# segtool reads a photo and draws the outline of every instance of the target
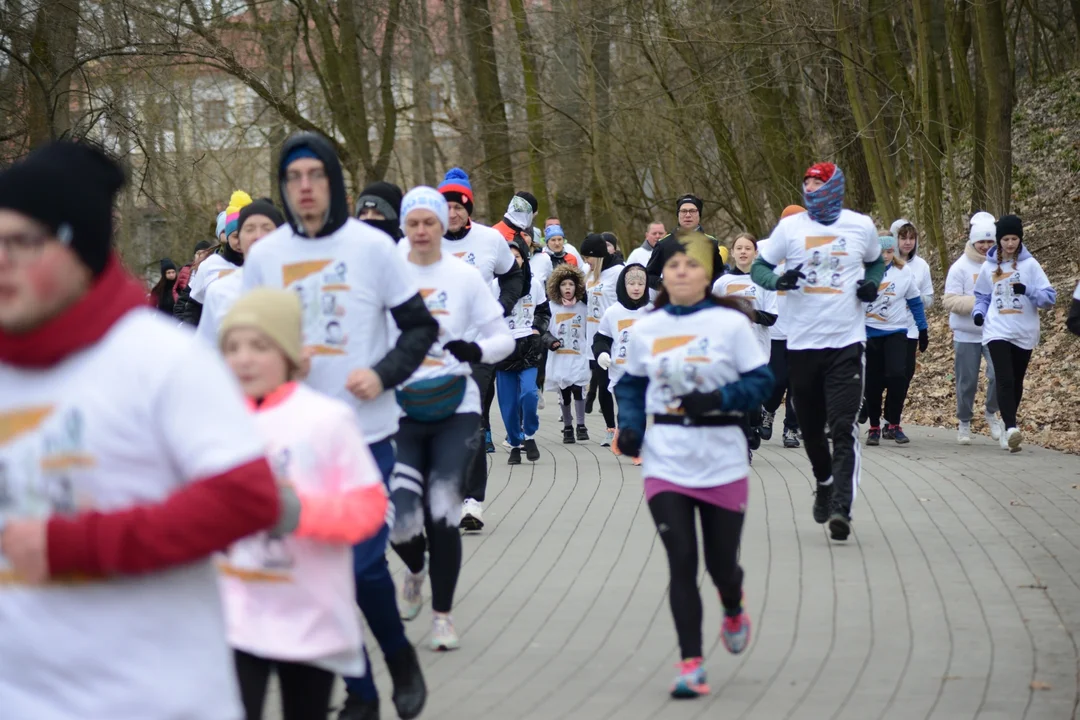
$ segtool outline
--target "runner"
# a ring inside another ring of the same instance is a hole
[[[1014,452],[1021,451],[1022,435],[1017,423],[1017,411],[1022,398],[1024,378],[1034,347],[1038,344],[1041,325],[1038,310],[1052,307],[1056,301],[1056,291],[1049,282],[1041,266],[1023,244],[1023,224],[1019,217],[1007,214],[996,222],[996,245],[989,250],[975,285],[975,303],[972,315],[975,325],[983,328],[982,343],[987,346],[994,366],[997,395],[1005,430],[1000,439],[1001,448]]]
[[[363,189],[356,203],[356,218],[386,233],[396,242],[400,240],[402,236],[401,226],[399,215],[403,194],[401,188],[391,183],[379,181],[371,184]]]
[[[860,471],[860,447],[857,417],[863,393],[865,331],[863,303],[875,301],[884,270],[876,228],[869,217],[842,208],[844,193],[844,174],[832,163],[818,163],[807,170],[804,179],[804,201],[809,211],[782,219],[751,269],[753,281],[767,289],[787,291],[784,309],[787,319],[789,372],[794,404],[817,485],[813,514],[817,523],[828,523],[832,539],[843,541],[850,535],[851,510],[856,495]],[[778,277],[773,268],[784,261],[788,270]],[[831,428],[832,453],[825,432],[826,424]]]
[[[870,423],[866,445],[877,446],[882,438],[895,440],[899,445],[911,442],[899,424],[909,385],[907,373],[907,326],[913,317],[919,333],[918,343],[920,352],[925,352],[929,342],[927,324],[919,285],[920,277],[914,273],[897,252],[898,243],[895,234],[879,236],[882,258],[886,265],[886,272],[880,285],[878,298],[866,306],[866,347],[864,409]],[[887,390],[887,398],[884,405],[886,428],[881,427],[882,399]]]
[[[544,231],[546,243],[544,252],[550,255],[553,267],[565,262],[571,264],[580,269],[584,268],[586,263],[577,249],[565,240],[565,232],[556,220],[555,224],[547,224]]]
[[[215,281],[236,271],[244,262],[244,255],[240,252],[239,239],[239,211],[252,202],[252,198],[244,191],[236,191],[231,195],[229,207],[224,212],[224,224],[219,217],[219,236],[221,242],[216,251],[205,259],[199,266],[200,272],[192,279],[187,307],[187,321],[195,325],[199,325],[208,287]]]
[[[648,225],[644,240],[641,246],[633,250],[627,260],[627,265],[634,264],[640,264],[646,267],[656,245],[666,234],[665,224],[657,219]]]
[[[224,318],[241,294],[243,283],[243,265],[233,272],[225,271],[206,290],[203,308],[195,334],[214,347],[219,345],[219,329]],[[240,210],[237,220],[238,232],[238,240],[237,247],[241,260],[248,255],[253,245],[285,223],[283,216],[267,197],[253,202]]]
[[[612,305],[605,311],[593,339],[592,349],[597,365],[607,373],[609,380],[608,390],[613,391],[618,381],[622,377],[627,360],[628,345],[635,323],[646,316],[651,309],[647,283],[647,275],[644,265],[633,263],[623,268],[615,284],[618,302]],[[612,450],[616,455],[620,454],[614,441],[618,433],[618,428],[612,441]],[[642,460],[638,457],[632,457],[633,465],[640,465]]]
[[[145,303],[145,289],[126,273],[112,247],[114,200],[123,183],[123,170],[113,161],[87,145],[63,141],[44,145],[0,174],[0,469],[0,716],[26,719],[155,717],[236,720],[241,710],[211,554],[276,523],[279,495],[257,430],[222,360]]]
[[[556,267],[548,281],[547,288],[551,317],[545,389],[557,391],[563,423],[563,444],[576,443],[573,415],[577,418],[577,437],[588,439],[585,417],[584,389],[590,378],[589,353],[585,346],[587,329],[588,306],[586,302],[585,276],[574,266],[567,263]]]
[[[907,269],[914,275],[924,308],[927,310],[932,306],[934,291],[929,265],[918,253],[919,234],[912,221],[901,218],[891,225],[890,232],[897,240],[897,249],[896,254],[902,261]],[[914,317],[909,314],[909,326],[907,332],[907,343],[905,369],[909,385],[913,378],[917,367],[917,351],[921,343],[920,332],[914,321]],[[887,426],[882,429],[882,439],[893,439],[891,428]]]
[[[698,589],[698,548],[695,514],[700,516],[706,568],[718,592],[725,613],[720,635],[727,650],[735,655],[744,651],[750,641],[750,621],[743,605],[743,571],[737,561],[748,496],[748,448],[741,428],[742,415],[759,406],[771,390],[772,376],[742,305],[734,299],[713,297],[709,292],[715,281],[715,246],[702,232],[680,236],[678,249],[670,250],[662,269],[665,281],[656,299],[657,310],[636,323],[629,344],[625,373],[616,386],[619,409],[619,451],[632,457],[642,454],[646,500],[668,555],[670,602],[682,659],[671,693],[674,698],[693,698],[709,692],[702,657],[702,601]],[[647,414],[652,416],[652,425],[646,430]]]
[[[496,279],[499,287],[499,300],[505,316],[509,316],[523,293],[522,272],[515,261],[504,238],[497,230],[472,221],[470,217],[473,207],[473,195],[468,176],[461,168],[451,168],[437,190],[447,199],[449,210],[449,227],[443,238],[442,249],[478,269],[486,286]],[[471,531],[480,531],[483,527],[483,503],[485,499],[487,480],[487,465],[485,452],[494,452],[489,422],[478,432],[483,441],[473,459],[467,476],[462,516],[462,528]],[[472,376],[486,399],[489,387],[494,392],[494,366],[483,363],[473,363]],[[409,249],[407,241],[400,244],[401,251],[406,255]],[[521,203],[528,204],[526,200],[518,198]]]
[[[468,466],[478,447],[481,403],[480,390],[471,376],[470,363],[494,363],[506,357],[515,346],[499,306],[476,269],[442,249],[442,239],[449,223],[446,199],[433,188],[420,186],[409,191],[403,199],[401,213],[402,229],[410,248],[408,258],[411,278],[419,287],[431,314],[438,319],[440,331],[422,364],[396,392],[403,413],[397,438],[398,459],[390,486],[396,515],[390,541],[408,568],[402,588],[402,619],[413,620],[421,610],[426,550],[430,553],[433,619],[431,648],[445,651],[457,649],[460,643],[450,615],[462,558],[461,535],[462,488]]]
[[[377,534],[385,523],[388,495],[350,406],[296,383],[303,361],[300,305],[295,294],[260,287],[237,301],[221,323],[220,349],[248,399],[283,493],[283,512],[274,528],[236,542],[218,567],[228,631],[247,720],[262,720],[270,674],[277,673],[284,720],[304,720],[327,715],[336,674],[360,675],[365,672],[360,620],[353,609],[356,601],[352,572],[351,545]]]
[[[998,406],[994,368],[988,349],[982,344],[983,328],[976,326],[972,318],[975,302],[974,288],[987,253],[996,243],[995,219],[988,213],[977,213],[972,218],[968,241],[962,254],[949,269],[945,285],[942,305],[950,313],[949,322],[954,337],[954,371],[956,386],[958,427],[957,442],[966,445],[971,443],[971,430],[970,426],[982,359],[986,361],[987,386],[985,408],[985,417],[992,439],[999,440],[1004,429],[997,416]]]
[[[677,244],[677,235],[693,232],[704,232],[700,224],[703,207],[703,200],[691,194],[687,194],[680,197],[676,202],[678,222],[676,229],[658,241],[647,265],[650,288],[659,289],[661,282],[661,273],[663,265],[671,251],[664,252],[665,242],[670,245]],[[715,263],[717,275],[723,274],[723,269],[728,261],[728,250],[719,243],[716,238],[706,235],[714,245],[720,263]]]
[[[609,250],[609,244],[604,234],[593,234],[586,236],[581,251],[587,263],[586,286],[588,309],[586,340],[590,355],[591,379],[586,404],[586,413],[591,412],[593,401],[598,395],[607,433],[600,446],[609,447],[614,437],[615,424],[614,401],[609,388],[608,371],[597,364],[592,349],[593,339],[605,312],[618,301],[617,293],[618,279],[624,267]],[[586,442],[589,438],[587,431],[582,432],[580,427],[577,440]]]
[[[311,369],[306,381],[313,389],[346,402],[354,412],[387,485],[395,462],[391,436],[397,432],[399,410],[390,389],[405,381],[420,364],[439,330],[410,277],[408,267],[387,235],[349,216],[343,173],[329,141],[314,133],[300,133],[285,141],[278,173],[288,223],[254,245],[245,263],[243,289],[264,286],[286,289],[301,298],[306,355],[311,356]],[[426,698],[426,689],[415,651],[405,636],[396,601],[396,590],[384,555],[390,529],[386,527],[373,539],[355,546],[353,554],[357,601],[386,658],[394,686],[393,700],[400,718],[414,718],[421,712]],[[377,717],[378,699],[370,673],[360,678],[346,678],[349,694],[338,720]],[[395,344],[390,342],[391,322],[402,331]]]
[[[544,284],[533,275],[527,262],[528,250],[520,238],[509,246],[526,276],[529,291],[520,298],[507,322],[510,331],[515,340],[515,350],[496,366],[496,383],[500,409],[508,437],[507,441],[510,446],[508,465],[520,465],[522,449],[530,462],[536,462],[540,456],[535,437],[539,427],[538,407],[539,395],[537,384],[538,367],[544,360],[543,336],[547,333],[551,317],[550,305],[545,300]]]

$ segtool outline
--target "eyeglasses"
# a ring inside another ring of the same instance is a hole
[[[286,185],[292,185],[300,184],[306,178],[312,184],[318,183],[326,180],[327,176],[324,169],[313,169],[306,173],[302,173],[298,171],[291,171],[286,173]]]
[[[25,232],[6,235],[0,235],[0,246],[3,250],[5,256],[9,258],[14,262],[24,262],[36,259],[41,253],[50,237],[47,233],[37,232]]]
[[[695,207],[690,209],[680,209],[678,212],[680,216],[691,216],[697,214],[699,212]]]

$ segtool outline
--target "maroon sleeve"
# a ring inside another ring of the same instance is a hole
[[[191,270],[191,265],[185,265],[179,271],[172,290],[174,303],[178,298],[179,292],[189,285]]]
[[[72,516],[54,516],[48,521],[47,548],[50,572],[53,576],[79,573],[95,576],[144,573],[194,561],[227,547],[236,540],[272,526],[278,518],[279,503],[276,483],[266,459],[258,459],[213,477],[187,484],[160,503],[141,505],[114,512],[89,511]]]

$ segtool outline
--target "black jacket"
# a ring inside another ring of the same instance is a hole
[[[545,349],[543,337],[549,328],[551,317],[550,307],[546,297],[532,298],[535,306],[532,328],[539,333],[516,339],[514,351],[506,358],[495,366],[498,371],[511,372],[518,372],[537,367],[545,360]],[[523,238],[517,237],[513,243],[526,261],[520,266],[526,295],[531,292],[532,282],[530,265],[527,259],[529,256],[528,247]]]
[[[647,288],[642,297],[636,301],[631,299],[626,288],[626,277],[630,269],[635,268],[645,271],[645,267],[637,262],[624,267],[617,280],[616,292],[618,302],[629,310],[636,310],[645,306],[650,302],[649,293]],[[594,336],[592,348],[595,358],[604,353],[610,353],[613,342],[613,338],[598,332]]]
[[[670,233],[657,242],[655,246],[647,267],[647,278],[648,286],[652,289],[660,289],[663,267],[674,252],[679,243],[677,237],[678,230],[674,233]],[[713,276],[713,282],[723,274],[725,269],[723,257],[720,251],[719,241],[714,237],[706,234],[716,248],[716,257],[714,261]],[[696,232],[703,232],[699,226]]]

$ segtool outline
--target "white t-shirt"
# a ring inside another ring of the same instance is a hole
[[[635,310],[628,309],[622,304],[617,302],[604,313],[597,332],[612,338],[611,357],[611,364],[608,370],[609,384],[609,389],[613,389],[625,371],[629,341],[632,334],[632,329],[636,322],[652,311],[652,305],[648,304]]]
[[[649,261],[655,247],[647,247],[643,245],[632,251],[626,262],[627,265],[634,264],[640,264],[647,267]]]
[[[447,376],[468,376],[467,391],[456,413],[481,413],[480,393],[477,384],[471,378],[470,364],[461,362],[442,347],[445,343],[455,340],[464,340],[471,336],[484,350],[483,362],[491,364],[505,358],[513,349],[514,343],[503,317],[501,305],[492,295],[476,269],[453,256],[444,254],[438,262],[425,266],[407,263],[411,281],[417,285],[427,307],[440,326],[439,335],[429,350],[421,365],[404,384]],[[502,339],[492,347],[492,338]]]
[[[710,392],[739,379],[741,375],[767,364],[747,317],[735,310],[715,307],[680,316],[674,316],[662,310],[652,313],[635,323],[629,342],[625,373],[649,379],[645,411],[649,414],[683,414],[679,398],[695,390]],[[644,477],[656,477],[682,486],[698,488],[724,485],[747,477],[749,473],[747,443],[742,428],[736,425],[716,427],[690,427],[654,424],[646,431],[642,453]]]
[[[776,291],[774,294],[774,311],[777,315],[777,319],[773,326],[768,328],[770,340],[781,340],[786,343],[787,339],[786,324],[786,314],[784,311],[784,306],[786,298],[786,291]],[[786,266],[786,261],[781,261],[774,269],[774,275],[780,276],[784,273]],[[758,242],[758,248],[759,254],[769,241],[769,237]]]
[[[586,296],[588,307],[587,333],[588,357],[594,359],[591,348],[592,342],[604,313],[612,306],[617,303],[617,287],[618,279],[624,267],[623,265],[616,265],[602,271],[598,279],[591,277],[591,273],[587,273],[586,290]]]
[[[1048,287],[1050,283],[1041,266],[1033,257],[1028,256],[1017,263],[1010,261],[1002,262],[999,270],[998,262],[989,260],[984,263],[975,287],[976,292],[991,295],[990,305],[984,320],[982,341],[984,345],[994,340],[1005,340],[1027,350],[1033,350],[1039,342],[1041,323],[1037,306],[1026,296],[1014,293],[1012,287],[1013,283],[1023,283],[1029,290]]]
[[[921,256],[916,255],[910,261],[905,262],[905,269],[909,270],[913,276],[914,283],[923,302],[924,308],[928,310],[932,306],[934,291],[929,265]],[[910,339],[918,339],[919,333],[914,317],[909,315],[909,322],[906,335]]]
[[[553,271],[551,256],[545,252],[538,252],[529,259],[531,273],[534,280],[539,280],[542,286],[546,286],[546,283]]]
[[[586,386],[591,378],[589,362],[591,352],[586,346],[587,337],[586,322],[588,307],[584,302],[578,302],[572,307],[549,301],[551,313],[550,333],[561,342],[561,347],[548,353],[545,390],[561,390],[573,385]]]
[[[920,296],[915,276],[907,266],[900,268],[890,263],[880,284],[878,297],[874,302],[866,304],[866,326],[886,331],[894,331],[905,330],[910,322],[915,321],[906,301]]]
[[[472,221],[471,230],[461,240],[451,240],[444,237],[441,244],[444,255],[451,255],[476,268],[480,273],[485,284],[510,271],[515,265],[515,260],[510,250],[509,244],[499,232],[493,228]],[[398,242],[398,247],[403,257],[407,257],[412,247],[407,237],[403,238]]]
[[[218,336],[222,321],[242,293],[242,287],[243,267],[236,271],[221,276],[206,289],[203,311],[195,334],[215,349],[219,347]]]
[[[190,298],[201,304],[205,304],[206,293],[211,284],[221,278],[226,277],[231,273],[236,271],[238,267],[227,260],[222,255],[214,253],[210,255],[199,265],[190,282]]]
[[[976,262],[969,258],[965,252],[953,263],[948,272],[943,293],[953,295],[974,296],[975,284],[983,267],[983,262]],[[976,325],[969,314],[950,313],[949,320],[950,327],[953,331],[955,342],[982,343],[983,333],[983,328]]]
[[[403,304],[418,292],[405,261],[387,234],[352,218],[330,236],[312,239],[296,235],[288,223],[254,244],[244,264],[243,290],[261,286],[287,289],[298,294],[302,304],[305,347],[313,354],[310,372],[305,382],[318,391],[347,402],[358,414],[362,430],[370,444],[384,439],[397,432],[399,412],[391,387],[373,401],[360,401],[344,387],[352,370],[372,367],[391,350],[390,333],[393,322],[388,310]]]
[[[742,297],[750,300],[755,310],[776,314],[776,292],[770,291],[755,284],[748,274],[740,275],[728,273],[717,279],[712,288],[714,295]],[[754,323],[752,328],[767,361],[771,355],[771,338],[768,327]]]
[[[53,514],[90,509],[110,512],[163,501],[182,486],[221,474],[261,458],[265,448],[236,383],[219,356],[154,309],[138,309],[122,317],[99,342],[48,369],[20,369],[0,363],[0,525],[4,517],[45,518]],[[242,716],[215,571],[209,558],[147,574],[55,582],[37,587],[18,583],[0,553],[0,717],[31,720],[185,718],[232,720]]]
[[[865,276],[864,263],[870,263],[880,257],[880,245],[873,221],[867,216],[844,209],[834,224],[826,226],[813,221],[807,213],[801,213],[782,219],[773,232],[769,241],[760,251],[762,258],[773,266],[785,261],[788,269],[801,265],[801,272],[807,276],[805,280],[800,280],[798,289],[788,292],[784,304],[789,350],[841,348],[866,340],[863,304],[855,294],[856,286]]]
[[[515,305],[511,314],[506,320],[507,325],[514,339],[523,338],[533,334],[533,326],[535,315],[535,310],[538,304],[546,302],[546,295],[543,283],[534,276],[530,287]]]

